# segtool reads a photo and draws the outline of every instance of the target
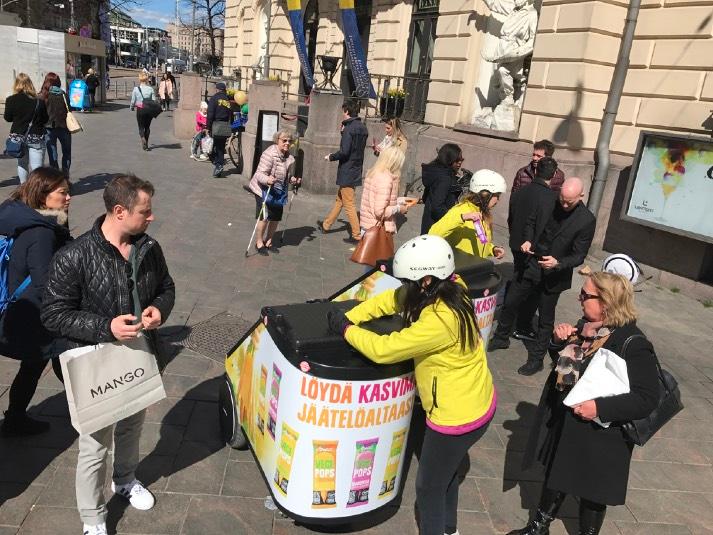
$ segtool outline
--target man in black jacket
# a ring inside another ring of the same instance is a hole
[[[358,116],[359,104],[357,100],[348,100],[342,105],[343,117],[340,147],[338,151],[325,156],[325,160],[339,162],[336,182],[339,187],[333,208],[323,221],[317,220],[317,227],[323,233],[328,232],[338,217],[343,207],[347,215],[351,229],[351,236],[343,241],[350,243],[357,243],[361,236],[355,201],[355,188],[361,185],[364,153],[368,138],[368,131],[366,127]]]
[[[225,149],[226,143],[231,134],[231,125],[233,113],[233,101],[228,96],[226,90],[226,84],[222,82],[215,83],[216,92],[208,102],[207,125],[207,130],[213,138],[213,162],[214,166],[213,177],[220,178],[223,171],[225,156]]]
[[[573,269],[584,261],[594,236],[596,221],[594,217],[582,202],[583,186],[581,179],[573,177],[565,181],[554,209],[540,233],[536,234],[538,222],[543,220],[538,211],[533,212],[528,219],[524,235],[525,240],[519,249],[528,256],[524,268],[515,274],[511,282],[495,333],[488,346],[491,351],[508,347],[510,333],[520,307],[533,294],[537,296],[539,317],[536,339],[528,349],[528,360],[518,371],[521,375],[532,375],[543,368],[543,361],[553,331],[556,305],[560,294],[571,287]]]
[[[509,238],[509,245],[513,255],[514,269],[515,273],[523,271],[527,263],[528,255],[522,252],[519,247],[527,240],[525,232],[530,216],[534,214],[535,222],[534,234],[539,236],[551,214],[557,201],[557,195],[549,186],[552,178],[558,169],[557,161],[549,157],[543,157],[539,161],[533,182],[512,193],[510,200],[508,218]],[[532,295],[522,306],[518,313],[515,331],[511,334],[515,339],[533,341],[536,336],[532,329],[532,319],[537,308],[537,300],[536,295]]]
[[[175,288],[159,244],[144,232],[153,220],[152,205],[153,187],[151,183],[131,175],[115,177],[106,187],[103,195],[107,213],[96,221],[93,228],[56,254],[51,263],[41,313],[42,321],[48,330],[67,339],[71,347],[136,339],[143,329],[152,349],[157,355],[156,329],[166,320],[174,305]],[[77,503],[85,534],[105,534],[107,510],[103,491],[107,452],[114,443],[114,468],[112,490],[129,501],[136,509],[147,510],[153,507],[156,498],[134,477],[139,460],[139,440],[146,411],[141,411],[110,426],[90,434],[80,435],[76,483]]]

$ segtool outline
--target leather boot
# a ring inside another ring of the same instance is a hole
[[[543,488],[542,497],[534,518],[523,528],[511,531],[507,535],[549,535],[549,526],[554,519],[566,495],[565,493]]]
[[[579,535],[599,535],[606,513],[606,507],[600,510],[597,510],[589,507],[584,500],[580,503],[579,514]]]

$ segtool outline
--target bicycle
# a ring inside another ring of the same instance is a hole
[[[242,150],[242,137],[241,135],[244,130],[243,125],[233,130],[226,144],[228,155],[238,173],[242,173],[244,162]]]

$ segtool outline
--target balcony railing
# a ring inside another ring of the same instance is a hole
[[[369,104],[365,106],[366,116],[399,115],[403,120],[420,123],[424,121],[430,80],[417,77],[371,74],[372,82],[377,95],[377,99],[369,99]],[[406,93],[400,103],[397,99],[388,101],[388,90],[401,90]]]

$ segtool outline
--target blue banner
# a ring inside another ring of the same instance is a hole
[[[288,0],[288,13],[297,52],[308,93],[314,85],[313,73],[308,56],[304,36],[303,15],[301,9],[301,0]]]
[[[342,23],[344,34],[344,39],[349,65],[356,87],[356,95],[362,98],[367,97],[372,98],[376,98],[376,94],[371,81],[367,65],[366,55],[363,48],[357,23],[356,14],[354,10],[354,0],[339,0],[339,4],[342,18]]]

